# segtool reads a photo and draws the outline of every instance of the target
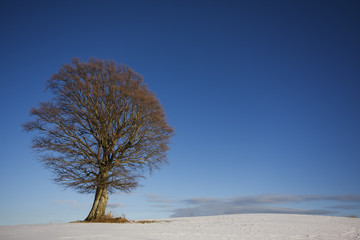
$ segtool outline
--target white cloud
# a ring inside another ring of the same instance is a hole
[[[204,216],[226,214],[249,213],[277,213],[300,214],[332,215],[339,213],[334,209],[348,209],[352,206],[352,208],[356,208],[360,205],[340,205],[331,208],[334,210],[322,209],[305,209],[289,208],[274,206],[273,205],[308,202],[319,201],[348,202],[360,203],[360,195],[330,195],[326,196],[314,195],[262,195],[258,196],[242,196],[231,198],[192,198],[183,200],[184,206],[176,208],[173,211],[172,217]]]
[[[351,210],[360,209],[360,204],[356,204],[352,205],[339,205],[328,207],[334,209],[338,209]]]
[[[164,204],[165,203],[169,204],[170,203],[174,203],[174,200],[170,200],[160,195],[154,194],[146,194],[145,196],[148,202],[156,203],[160,203]]]
[[[322,210],[308,210],[291,208],[287,208],[264,206],[241,206],[243,207],[237,206],[238,207],[230,206],[223,206],[219,205],[217,206],[212,206],[211,208],[207,208],[207,206],[202,206],[190,208],[183,208],[175,209],[174,214],[171,215],[171,217],[178,217],[201,216],[221,215],[232,214],[238,214],[243,213],[241,214],[252,213],[270,213],[293,214],[303,214],[322,215],[326,215],[338,213],[336,211]]]
[[[61,205],[69,205],[73,207],[82,207],[87,206],[90,204],[81,203],[75,200],[56,200],[52,202],[54,203],[52,204]]]
[[[107,208],[115,209],[116,208],[120,208],[125,206],[125,204],[121,203],[108,203],[107,206]]]

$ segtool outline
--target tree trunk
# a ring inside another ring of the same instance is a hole
[[[107,188],[105,187],[98,187],[96,190],[95,196],[92,208],[89,214],[85,220],[86,221],[92,221],[99,218],[103,217],[105,215],[106,205],[107,207],[108,195]]]

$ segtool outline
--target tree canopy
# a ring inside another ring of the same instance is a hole
[[[54,181],[66,187],[70,187],[81,193],[95,193],[94,206],[97,199],[99,205],[92,208],[99,208],[99,212],[95,209],[93,216],[88,216],[88,221],[105,214],[105,208],[100,206],[101,201],[105,202],[105,207],[108,198],[107,194],[118,190],[123,191],[130,191],[138,185],[138,179],[143,176],[144,170],[151,170],[159,167],[167,161],[166,155],[170,138],[175,130],[168,125],[163,108],[153,92],[143,83],[143,78],[126,65],[117,64],[112,61],[106,61],[90,58],[88,62],[82,62],[75,58],[72,63],[63,65],[58,72],[48,80],[47,89],[51,91],[54,97],[49,102],[41,102],[39,107],[30,109],[34,120],[24,124],[25,130],[38,132],[33,139],[32,147],[41,153],[42,162],[54,172]]]

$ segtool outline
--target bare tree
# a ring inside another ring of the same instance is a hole
[[[117,191],[130,191],[137,187],[139,178],[143,176],[145,170],[151,170],[159,167],[166,162],[166,154],[170,137],[173,135],[173,130],[168,124],[162,106],[155,96],[145,85],[141,76],[125,65],[120,65],[110,61],[106,61],[90,58],[88,62],[81,62],[77,59],[73,59],[72,63],[64,65],[48,81],[47,89],[51,90],[54,96],[49,102],[41,102],[38,108],[31,108],[31,114],[35,119],[23,125],[26,131],[36,131],[37,133],[33,139],[32,148],[40,152],[42,162],[53,171],[55,181],[61,185],[73,188],[81,193],[96,193],[91,211],[85,220],[91,221],[104,215],[108,199],[108,194]]]

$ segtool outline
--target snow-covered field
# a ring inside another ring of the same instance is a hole
[[[351,218],[320,216],[277,214],[241,214],[237,215],[229,215],[205,217],[163,219],[156,223],[148,223],[144,224],[136,223],[117,224],[87,223],[52,224],[40,225],[0,226],[0,240],[20,239],[33,240],[51,240],[55,239],[68,240],[86,240],[84,239],[111,240],[119,239],[128,240],[169,240],[173,239],[190,240],[220,240],[224,239],[259,240],[283,240],[297,239],[301,240],[310,239],[318,240],[322,239],[327,240],[360,240],[360,218]]]

